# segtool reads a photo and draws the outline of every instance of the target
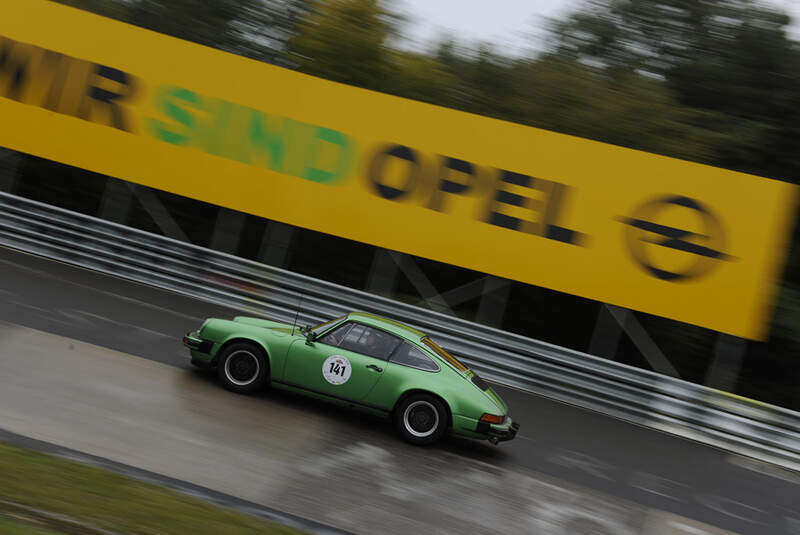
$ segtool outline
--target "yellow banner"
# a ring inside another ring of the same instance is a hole
[[[270,219],[698,325],[744,337],[761,338],[766,334],[776,279],[785,256],[785,239],[795,208],[795,188],[789,184],[631,150],[482,117],[329,82],[189,43],[43,0],[4,3],[0,21],[0,145]]]

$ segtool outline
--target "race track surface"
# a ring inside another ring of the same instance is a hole
[[[251,398],[224,392],[213,375],[192,370],[179,338],[209,316],[232,317],[237,311],[0,248],[0,429],[196,484],[308,519],[356,533],[440,533],[716,535],[725,533],[800,535],[800,476],[708,447],[502,386],[496,388],[522,426],[518,440],[495,447],[487,443],[451,438],[432,448],[415,448],[400,441],[388,422],[291,395],[271,391]]]

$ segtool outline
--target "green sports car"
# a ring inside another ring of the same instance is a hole
[[[420,331],[391,320],[365,313],[352,313],[312,327],[296,328],[292,325],[248,317],[237,317],[232,321],[208,318],[199,330],[186,335],[182,341],[190,350],[192,364],[202,368],[215,368],[225,388],[238,393],[252,393],[268,385],[385,416],[391,416],[402,436],[413,444],[430,444],[442,438],[448,431],[461,436],[488,440],[495,444],[514,438],[520,425],[507,416],[507,405],[483,380]]]

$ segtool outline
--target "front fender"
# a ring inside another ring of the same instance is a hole
[[[211,341],[213,345],[210,354],[212,364],[216,364],[217,358],[220,352],[226,345],[240,340],[255,344],[263,350],[268,360],[271,376],[279,379],[283,371],[289,344],[295,337],[283,332],[270,330],[260,326],[219,319],[212,319],[207,321],[199,334],[202,339]]]

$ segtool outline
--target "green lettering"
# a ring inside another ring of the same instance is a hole
[[[269,160],[268,167],[277,172],[282,172],[285,149],[284,139],[282,133],[270,130],[266,123],[266,115],[258,110],[253,110],[249,131],[249,138],[252,146],[255,151],[267,151]]]
[[[215,99],[213,103],[208,103],[207,107],[208,115],[202,127],[202,137],[199,137],[195,144],[205,152],[213,155],[227,157],[224,153],[224,147],[225,143],[228,138],[227,132],[229,125],[232,112],[234,105],[228,101]]]
[[[301,177],[319,183],[327,183],[339,180],[348,173],[354,159],[354,144],[350,137],[338,131],[318,126],[316,133],[309,146],[307,165]],[[323,142],[329,143],[338,147],[339,152],[337,162],[333,170],[325,170],[314,167],[317,163]]]
[[[177,124],[169,124],[152,118],[147,121],[148,126],[154,136],[160,140],[175,145],[186,145],[191,139],[196,127],[195,117],[190,110],[186,108],[185,104],[193,105],[196,109],[200,101],[200,96],[189,90],[178,87],[160,87],[155,94],[155,101],[158,109]]]

